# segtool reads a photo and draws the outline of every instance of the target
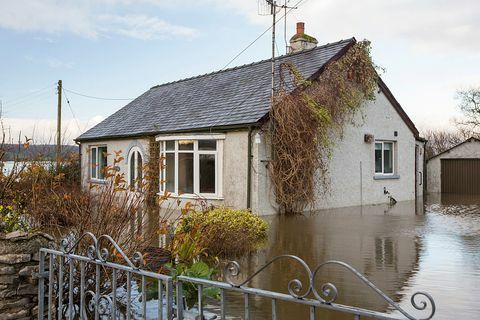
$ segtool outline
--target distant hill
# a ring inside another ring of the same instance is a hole
[[[29,145],[27,149],[23,144],[5,144],[0,146],[0,154],[4,154],[2,161],[12,161],[17,157],[22,160],[29,160],[33,159],[38,160],[43,160],[47,161],[51,160],[55,160],[56,154],[56,145],[48,144]],[[77,153],[78,155],[79,150],[78,146],[74,145],[62,145],[62,156],[67,156],[73,153]]]

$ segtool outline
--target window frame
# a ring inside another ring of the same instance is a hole
[[[89,176],[91,181],[96,182],[104,182],[106,181],[105,174],[105,172],[103,178],[99,178],[99,175],[101,171],[99,166],[100,162],[101,152],[99,152],[100,147],[101,148],[105,148],[105,154],[106,152],[105,159],[105,167],[109,166],[108,165],[108,146],[106,145],[92,145],[94,146],[89,146]],[[93,165],[92,158],[92,157],[93,150],[95,150],[96,162],[95,168]],[[95,178],[94,175],[94,170],[95,172]]]
[[[396,141],[388,140],[376,140],[374,143],[374,174],[377,176],[395,176],[396,172]],[[388,173],[385,173],[385,165],[384,152],[385,150],[384,145],[387,143],[392,145],[391,153],[392,151],[392,172]],[[382,167],[381,172],[377,172],[376,169],[376,156],[375,158],[376,146],[377,144],[381,144],[382,148],[381,149],[381,161]]]
[[[225,138],[225,134],[207,134],[203,135],[183,135],[159,136],[155,139],[160,143],[160,156],[164,164],[166,160],[166,153],[174,154],[175,169],[174,174],[175,184],[173,192],[169,191],[171,196],[175,197],[188,198],[223,199],[223,143]],[[215,193],[200,193],[200,155],[215,155]],[[189,153],[193,154],[193,193],[186,193],[178,194],[179,182],[179,153]],[[216,150],[199,150],[198,145],[199,140],[216,140]],[[193,140],[193,150],[179,150],[179,140]],[[166,177],[166,166],[160,169],[160,191],[162,194],[166,192],[166,182],[162,182],[162,178]],[[166,150],[166,145],[167,141],[174,141],[174,150]]]
[[[129,185],[131,189],[136,191],[141,192],[142,190],[141,186],[138,185],[139,181],[137,176],[138,174],[138,156],[135,156],[135,160],[134,169],[135,179],[133,180],[135,184],[133,187],[131,184],[131,161],[133,156],[137,153],[139,154],[142,159],[142,166],[141,175],[142,175],[141,179],[143,180],[144,173],[143,170],[144,160],[144,156],[142,150],[137,146],[135,146],[130,149],[127,160],[127,166],[128,170],[127,171],[128,185]]]

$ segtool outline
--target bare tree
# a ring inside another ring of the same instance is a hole
[[[426,130],[422,132],[422,136],[428,141],[425,148],[425,155],[427,159],[428,159],[462,142],[467,139],[471,136],[471,132],[467,130],[461,130],[451,131],[439,129],[434,130]]]
[[[480,87],[457,91],[457,98],[459,101],[459,107],[462,112],[464,116],[464,119],[458,122],[459,125],[467,128],[467,130],[477,130],[480,126]]]

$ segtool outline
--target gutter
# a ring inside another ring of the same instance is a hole
[[[179,130],[161,131],[153,131],[143,132],[132,134],[108,135],[83,138],[79,137],[73,140],[76,142],[89,142],[107,140],[132,139],[133,138],[144,137],[154,135],[165,135],[187,133],[221,132],[226,131],[242,130],[261,125],[260,124],[260,118],[259,121],[248,123],[232,125],[218,126],[214,127],[192,128]]]

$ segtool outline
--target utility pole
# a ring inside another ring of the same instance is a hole
[[[272,109],[273,107],[275,91],[275,42],[276,16],[276,12],[277,6],[276,1],[275,1],[271,3],[271,13],[273,18],[272,27],[272,48],[271,69],[271,97]]]
[[[57,131],[56,138],[57,136],[56,153],[56,170],[58,175],[60,169],[61,149],[61,113],[62,91],[62,80],[58,81],[57,89],[58,93],[57,112]]]

